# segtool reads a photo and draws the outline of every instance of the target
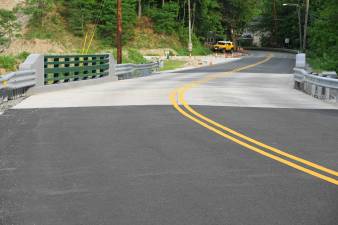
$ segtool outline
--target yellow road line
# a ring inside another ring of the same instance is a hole
[[[302,163],[332,175],[337,176],[338,176],[338,172],[327,168],[309,161],[296,156],[292,155],[281,150],[263,143],[249,137],[245,135],[235,131],[212,120],[209,118],[197,112],[192,108],[190,106],[185,100],[184,96],[186,92],[192,88],[202,84],[205,83],[206,79],[201,82],[201,80],[196,82],[196,81],[184,86],[180,90],[178,93],[178,98],[180,103],[182,103],[185,108],[190,112],[196,116],[215,126],[224,130],[236,136],[255,144],[259,146],[267,149],[283,156]],[[245,67],[246,69],[252,67],[256,66],[263,63],[267,61],[268,60],[264,60],[262,61]],[[239,68],[235,70],[237,71],[245,70],[242,68]],[[266,58],[270,60],[270,57]],[[229,74],[230,72],[226,73]],[[214,75],[213,78],[215,77]],[[209,78],[208,81],[210,80]]]
[[[184,98],[184,94],[190,89],[214,79],[221,77],[218,75],[210,75],[204,78],[188,84],[180,88],[176,88],[170,95],[170,100],[174,107],[183,115],[206,128],[236,143],[258,153],[287,165],[294,168],[319,178],[334,184],[338,185],[338,181],[334,179],[309,169],[303,167],[299,165],[279,157],[266,152],[258,148],[246,143],[223,132],[209,125],[184,111],[177,103],[176,99],[178,96],[178,102],[182,103],[183,105],[189,112],[203,120],[234,135],[250,142],[259,146],[267,149],[283,156],[289,158],[327,173],[337,176],[337,172],[319,165],[298,157],[282,151],[278,149],[265,144],[242,134],[220,124],[206,117],[192,109],[189,105]],[[258,65],[266,62],[270,60],[272,56],[270,56],[265,59],[257,63],[251,65],[236,69],[226,73],[241,71]]]

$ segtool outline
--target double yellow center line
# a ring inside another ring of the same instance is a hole
[[[285,152],[277,148],[268,145],[247,136],[223,125],[203,115],[195,110],[185,101],[185,93],[191,89],[213,80],[229,75],[234,72],[239,72],[251,68],[269,61],[273,57],[270,54],[267,58],[254,64],[239,68],[233,70],[222,74],[214,74],[208,75],[203,78],[186,84],[173,90],[170,94],[170,100],[175,109],[184,116],[213,132],[242,146],[248,149],[272,159],[296,169],[336,185],[338,185],[338,180],[335,178],[338,176],[338,172],[317,164],[296,156]],[[304,167],[305,165],[309,168]]]

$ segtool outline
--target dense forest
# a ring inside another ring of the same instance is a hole
[[[303,30],[305,15],[305,0],[191,0],[191,14],[194,46],[201,46],[211,34],[220,36],[238,43],[243,33],[249,32],[261,37],[261,45],[271,47],[286,47],[284,43],[285,38],[289,38],[290,42],[287,47],[297,49],[300,41],[297,8],[292,6],[283,6],[283,2],[298,4],[301,11],[301,25]],[[116,20],[116,0],[27,0],[22,9],[25,13],[31,15],[30,26],[35,27],[43,26],[43,19],[53,8],[57,8],[58,13],[63,17],[67,24],[67,29],[75,36],[82,38],[95,32],[95,39],[99,39],[108,45],[115,46]],[[123,43],[127,46],[129,41],[133,40],[135,27],[142,18],[146,18],[152,22],[155,32],[166,35],[176,35],[179,39],[183,46],[187,46],[188,34],[188,0],[122,0],[123,8]],[[307,51],[314,66],[320,69],[338,70],[338,0],[310,0],[309,22]],[[0,44],[5,42],[15,34],[15,29],[18,29],[14,15],[1,9],[0,16]],[[251,43],[244,43],[251,46]]]

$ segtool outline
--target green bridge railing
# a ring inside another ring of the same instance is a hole
[[[84,80],[107,76],[109,75],[109,54],[102,54],[98,55],[44,55],[44,85],[59,83],[75,81]]]

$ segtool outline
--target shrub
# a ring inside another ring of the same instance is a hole
[[[128,61],[131,63],[139,64],[144,63],[148,62],[147,61],[136,49],[129,49],[128,52]]]
[[[333,70],[338,71],[338,23],[338,7],[332,7],[335,3],[336,0],[327,0],[325,3],[325,7],[320,11],[317,19],[315,20],[313,25],[310,29],[310,34],[309,39],[310,41],[309,46],[309,50],[310,62],[315,69],[324,70]]]
[[[16,66],[17,63],[15,58],[11,56],[0,56],[0,68],[3,68],[7,70],[15,70]]]
[[[18,55],[15,57],[21,62],[22,62],[26,60],[26,59],[30,54],[30,53],[23,51],[25,52],[22,52]]]

